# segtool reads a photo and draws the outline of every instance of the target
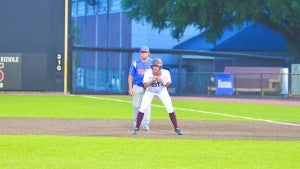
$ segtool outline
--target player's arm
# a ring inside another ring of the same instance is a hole
[[[155,75],[154,77],[153,75],[152,79],[147,82],[145,82],[143,87],[146,89],[146,88],[150,87],[153,83],[157,82],[156,79]]]
[[[172,83],[171,76],[169,71],[165,72],[167,73],[166,80],[165,78],[162,82],[162,85],[166,87],[167,88],[169,88],[170,87]]]
[[[128,91],[129,95],[133,95],[133,76],[132,75],[128,75]]]
[[[143,86],[144,90],[145,89],[149,87],[155,82],[156,78],[157,77],[153,76],[151,78],[152,70],[147,70],[144,75],[143,82],[144,85]]]
[[[163,81],[163,85],[167,88],[169,88],[171,85],[171,83],[169,82],[164,83]]]
[[[133,83],[134,75],[136,72],[136,62],[135,62],[130,66],[129,70],[128,81],[128,94],[132,96],[134,94],[133,89]]]

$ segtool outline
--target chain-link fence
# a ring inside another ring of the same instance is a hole
[[[163,60],[164,66],[162,67],[170,71],[172,78],[172,85],[169,89],[170,95],[181,96],[218,96],[241,97],[285,97],[293,95],[300,95],[300,74],[292,74],[288,72],[282,72],[283,67],[278,66],[274,67],[266,66],[254,73],[248,70],[250,67],[243,67],[243,70],[227,70],[230,68],[235,68],[240,66],[229,64],[223,64],[227,62],[222,62],[221,66],[216,64],[218,57],[204,56],[200,53],[191,55],[185,52],[181,53],[177,51],[151,50],[151,58],[159,57]],[[105,94],[127,94],[128,90],[128,84],[127,80],[129,68],[132,61],[139,58],[138,49],[109,49],[105,49],[91,48],[75,47],[72,58],[72,93]],[[216,75],[231,74],[231,81],[232,93],[226,93],[218,92],[222,89]],[[255,68],[254,62],[251,69]]]
[[[230,73],[232,80],[232,87],[233,93],[228,95],[241,96],[261,96],[259,97],[268,96],[276,96],[280,97],[291,96],[295,96],[300,95],[300,74],[282,73]],[[208,88],[208,95],[218,95],[217,91],[222,90],[222,86],[220,87],[219,83],[223,83],[219,80],[219,82],[216,77],[215,78],[216,74],[221,75],[224,73],[215,73],[210,80],[210,84]]]

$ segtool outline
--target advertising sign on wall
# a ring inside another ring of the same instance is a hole
[[[232,95],[234,91],[233,82],[232,74],[228,74],[222,73],[223,74],[218,74],[214,75],[216,76],[217,85],[216,94],[231,95]]]
[[[22,87],[22,54],[18,53],[0,53],[0,90],[20,90]]]

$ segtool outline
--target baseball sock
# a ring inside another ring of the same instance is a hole
[[[139,111],[137,116],[136,127],[137,128],[139,128],[142,120],[144,116],[144,113],[143,113]]]
[[[171,112],[173,113],[169,113],[170,120],[171,120],[175,129],[179,127],[178,126],[176,117],[175,112]]]

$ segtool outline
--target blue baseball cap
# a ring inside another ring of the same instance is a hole
[[[140,48],[140,52],[149,52],[149,47],[147,46],[143,46]]]

